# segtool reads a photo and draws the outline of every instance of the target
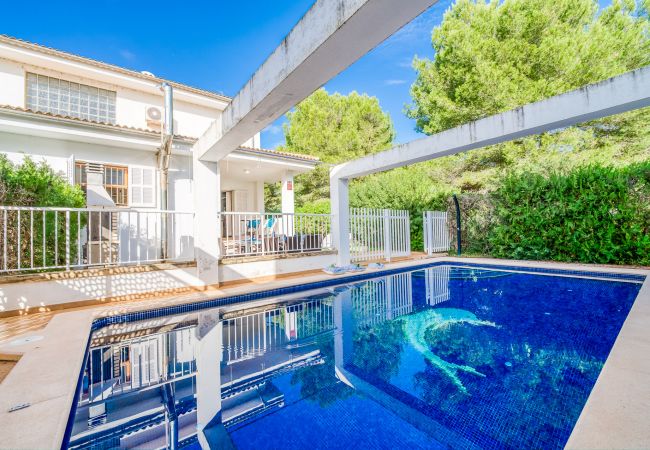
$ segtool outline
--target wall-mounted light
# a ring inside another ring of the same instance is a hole
[[[250,169],[244,169],[244,173],[246,174],[250,174],[251,170],[250,172]]]

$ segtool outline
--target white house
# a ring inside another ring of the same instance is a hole
[[[72,213],[72,226],[77,218],[80,226],[91,233],[80,232],[78,251],[66,265],[79,266],[117,262],[145,262],[193,258],[191,216],[179,212],[193,212],[192,147],[210,124],[219,118],[230,99],[223,95],[164,80],[150,73],[134,71],[5,36],[0,36],[0,149],[12,162],[20,163],[26,155],[37,161],[43,161],[88,192],[88,207],[102,207],[108,212],[83,215]],[[318,158],[261,149],[259,133],[224,159],[220,165],[222,248],[223,257],[278,254],[301,250],[321,250],[325,234],[296,236],[300,225],[303,229],[326,226],[321,219],[302,217],[294,219],[293,176],[314,169]],[[169,166],[167,204],[163,201],[158,158],[165,119],[163,82],[173,87],[173,136]],[[282,215],[264,215],[264,184],[282,182]],[[158,211],[166,206],[166,210],[177,212],[163,216],[146,211]],[[170,240],[166,245],[156,241],[159,236],[167,234]],[[161,230],[161,222],[168,228],[167,233]],[[88,249],[87,239],[94,243]],[[166,254],[160,254],[164,245]]]
[[[332,247],[332,214],[306,214],[294,212],[294,176],[313,170],[320,161],[311,156],[261,149],[259,133],[213,162],[202,163],[201,157],[214,131],[232,119],[232,98],[159,78],[148,72],[138,72],[9,37],[0,35],[0,152],[16,164],[29,157],[36,162],[43,161],[86,192],[86,208],[52,208],[0,205],[0,275],[111,266],[148,265],[146,269],[86,275],[73,274],[56,281],[45,277],[29,283],[0,280],[0,315],[66,306],[83,301],[129,298],[213,287],[224,283],[315,270],[336,262],[336,252]],[[364,210],[350,216],[355,261],[374,259],[385,254],[400,256],[409,254],[408,213]],[[265,211],[265,183],[281,183],[281,211]],[[174,262],[174,267],[150,267],[158,262]]]

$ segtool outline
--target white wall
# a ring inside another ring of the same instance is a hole
[[[259,201],[258,196],[260,195],[255,181],[248,181],[231,178],[222,175],[221,186],[221,191],[245,191],[247,194],[247,207],[244,208],[235,204],[235,211],[244,212],[257,212],[258,210]],[[263,189],[261,194],[263,197]]]
[[[0,284],[0,312],[29,309],[33,311],[43,307],[46,311],[48,306],[91,300],[98,300],[115,297],[125,297],[154,292],[162,292],[179,289],[204,286],[197,276],[195,267],[184,268],[143,272],[68,279]]]
[[[139,128],[147,129],[145,110],[149,107],[154,106],[163,110],[163,96],[161,91],[159,96],[119,87],[112,87],[117,91],[116,106],[116,120],[118,124]],[[198,138],[209,125],[220,115],[222,111],[181,101],[174,100],[174,134]],[[92,84],[92,80],[87,80],[86,84]]]
[[[41,65],[34,65],[0,58],[0,105],[8,105],[22,108],[26,107],[25,90],[25,82],[26,73],[30,72],[85,84],[109,90],[116,92],[116,123],[121,125],[143,129],[148,129],[145,112],[148,107],[154,106],[163,109],[163,94],[142,90],[131,89],[120,84],[111,83],[109,78],[102,76],[102,80],[95,79],[80,75],[80,73],[64,72],[48,68],[48,59],[39,60]],[[200,137],[212,122],[221,115],[223,105],[214,101],[214,107],[207,106],[198,102],[194,103],[177,99],[181,95],[175,96],[174,107],[174,122],[176,134],[196,138]],[[259,133],[243,144],[252,147],[259,147],[260,143]],[[115,82],[121,82],[122,77],[115,77]],[[201,103],[211,103],[207,97]]]
[[[0,105],[8,105],[20,107],[24,107],[25,97],[25,81],[23,69],[17,64],[0,58]]]
[[[70,279],[24,282],[0,284],[0,313],[17,310],[21,311],[28,310],[32,312],[41,308],[45,310],[54,305],[112,298],[133,298],[143,294],[156,292],[161,293],[190,288],[204,288],[205,284],[198,277],[196,267],[86,277],[76,277]],[[224,265],[219,265],[219,274],[220,282],[234,281],[320,269],[335,262],[335,255],[329,254],[308,257],[283,259]]]
[[[322,269],[327,266],[336,262],[336,254],[323,254],[314,256],[289,258],[283,259],[272,259],[264,261],[258,261],[233,264],[221,264],[219,267],[219,279],[221,283],[225,282],[256,278]]]

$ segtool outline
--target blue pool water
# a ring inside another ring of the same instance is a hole
[[[267,449],[338,448],[561,448],[565,444],[641,286],[640,277],[605,278],[596,274],[584,278],[567,273],[527,273],[486,268],[437,265],[423,269],[275,297],[136,322],[114,324],[93,332],[69,448],[164,447],[172,435],[170,423],[177,424],[179,447],[198,448],[201,443],[212,448]],[[210,422],[203,433],[196,434],[197,424],[207,414]]]

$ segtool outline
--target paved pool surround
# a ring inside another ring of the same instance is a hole
[[[624,324],[567,444],[567,448],[638,448],[650,446],[650,429],[647,425],[650,414],[650,358],[645,357],[650,351],[650,270],[588,265],[548,263],[477,258],[461,258],[441,257],[387,264],[384,270],[355,275],[333,276],[322,274],[283,279],[257,285],[240,285],[215,291],[154,299],[146,301],[110,305],[59,313],[55,315],[44,329],[28,333],[21,337],[42,336],[42,339],[18,345],[9,342],[0,345],[0,353],[21,353],[22,357],[0,386],[0,420],[2,432],[0,448],[24,449],[31,448],[59,448],[64,439],[68,421],[91,330],[106,324],[151,317],[143,312],[154,310],[161,315],[184,311],[183,305],[194,305],[202,303],[209,307],[233,304],[231,297],[244,295],[244,299],[238,298],[236,302],[260,299],[255,293],[283,289],[276,294],[296,291],[308,284],[325,282],[335,284],[354,281],[366,274],[379,275],[396,270],[444,262],[527,268],[534,272],[544,269],[607,273],[617,278],[616,274],[647,277]],[[29,407],[9,413],[9,408],[28,402]]]

